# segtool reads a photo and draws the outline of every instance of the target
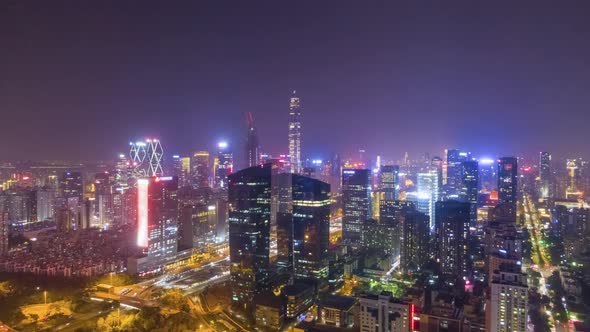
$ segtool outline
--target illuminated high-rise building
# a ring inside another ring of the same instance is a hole
[[[288,136],[289,140],[290,169],[290,173],[300,173],[302,165],[301,160],[301,110],[300,99],[296,96],[296,92],[294,90],[290,100],[289,115],[289,132]]]
[[[418,271],[425,265],[429,258],[430,248],[429,244],[430,240],[430,220],[427,215],[418,211],[413,206],[405,206],[400,210],[401,221],[400,266],[403,272],[414,272]]]
[[[191,177],[190,171],[191,167],[190,163],[191,159],[188,157],[181,157],[181,162],[180,160],[181,166],[179,178],[179,185],[182,186],[189,186],[190,184],[190,175]]]
[[[60,179],[59,184],[60,196],[64,198],[69,198],[76,197],[81,202],[83,197],[84,191],[83,180],[81,172],[68,172],[70,171],[63,173]]]
[[[181,162],[181,158],[180,155],[172,155],[172,158],[167,170],[167,174],[171,175],[172,176],[180,176],[182,166]]]
[[[198,151],[193,154],[192,160],[190,162],[191,171],[190,172],[193,188],[202,188],[209,187],[210,167],[210,156],[209,152],[205,151]]]
[[[430,229],[434,229],[434,221],[436,217],[435,203],[441,200],[441,194],[442,188],[439,187],[440,181],[438,177],[439,174],[437,170],[432,170],[425,173],[418,173],[417,178],[417,200],[415,200],[418,207],[418,211],[422,212],[429,216],[431,221],[430,224]],[[426,209],[426,205],[422,204],[422,200],[426,198],[430,200],[427,206],[427,211]],[[410,197],[409,200],[413,200]]]
[[[380,167],[380,189],[383,194],[383,200],[393,201],[397,199],[397,192],[399,189],[399,166],[395,165],[384,165]]]
[[[518,186],[517,185],[517,159],[513,157],[505,157],[498,160],[498,203],[503,205],[508,215],[512,220],[516,221],[517,190]]]
[[[269,163],[263,166],[254,166],[229,175],[228,179],[229,229],[230,266],[232,301],[246,309],[251,309],[254,296],[268,290],[270,282],[270,228],[272,167]]]
[[[279,188],[279,209],[277,221],[278,266],[290,273],[289,269],[293,269],[293,276],[301,278],[311,278],[316,280],[321,284],[327,284],[328,270],[329,223],[330,209],[330,185],[319,180],[295,174],[285,173],[276,176]]]
[[[498,182],[497,175],[498,168],[496,160],[489,158],[480,158],[478,161],[479,168],[478,172],[479,180],[479,189],[485,192],[489,192],[496,191]]]
[[[462,176],[461,172],[462,168],[461,163],[469,160],[470,155],[468,152],[464,152],[457,149],[450,149],[445,151],[446,158],[444,166],[446,171],[445,178],[443,182],[445,186],[444,195],[446,199],[457,199],[460,193],[462,185]]]
[[[547,198],[551,197],[552,192],[551,187],[552,180],[551,165],[551,154],[547,152],[540,152],[539,159],[539,176],[540,184],[539,193],[541,198]]]
[[[107,227],[113,223],[114,216],[113,199],[113,187],[111,174],[107,172],[103,172],[95,174],[94,187],[94,213],[97,217],[98,227]]]
[[[144,141],[130,142],[130,158],[135,166],[136,172],[138,176],[145,176],[149,177],[154,176],[162,176],[164,172],[162,167],[163,161],[163,149],[159,139],[145,139]]]
[[[477,211],[479,180],[479,166],[477,161],[466,161],[461,164],[462,186],[460,194],[460,199],[469,203],[471,211],[470,212],[470,226],[475,227],[477,220]]]
[[[245,166],[250,167],[255,166],[259,164],[260,152],[260,148],[258,134],[257,129],[255,125],[254,120],[252,113],[248,112],[248,123],[246,145],[246,161]]]
[[[436,249],[435,256],[441,266],[442,273],[447,276],[453,278],[467,275],[467,245],[470,215],[470,203],[451,200],[449,201],[441,201],[436,203],[436,218],[435,223]]]
[[[528,293],[527,274],[521,272],[521,266],[516,264],[505,264],[500,265],[499,269],[494,271],[490,277],[491,281],[490,286],[490,296],[486,310],[486,331],[493,332],[523,332],[528,331],[527,327],[528,321]]]
[[[178,177],[150,177],[148,178],[141,178],[137,180],[137,246],[143,249],[143,256],[130,258],[128,262],[128,269],[133,273],[157,272],[161,270],[177,252],[178,242],[178,236],[177,232],[179,213],[179,205],[177,193],[178,189]]]
[[[41,188],[36,190],[36,196],[37,204],[36,202],[37,212],[37,221],[44,221],[53,218],[54,214],[54,205],[57,194],[55,190],[50,188]]]
[[[566,198],[573,197],[577,197],[580,190],[580,174],[579,161],[576,159],[567,159],[566,163],[567,175],[567,179]]]
[[[214,186],[216,188],[227,188],[227,176],[233,172],[233,153],[228,150],[228,143],[223,141],[218,143],[218,150],[217,160],[214,166],[214,179],[215,177]]]
[[[440,189],[442,195],[443,185],[443,166],[444,162],[443,161],[440,157],[436,156],[432,158],[430,170],[432,171],[433,170],[437,172],[438,176],[438,185]],[[442,200],[442,196],[441,197]]]
[[[170,174],[172,176],[177,176],[179,179],[179,187],[182,187],[190,185],[190,157],[182,157],[178,155],[173,155],[172,158]]]
[[[369,169],[342,169],[342,188],[343,216],[342,223],[343,239],[345,243],[355,248],[360,248],[362,237],[362,224],[372,217],[371,184],[370,180],[371,172]]]

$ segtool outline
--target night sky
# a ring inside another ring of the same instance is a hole
[[[254,113],[264,151],[276,154],[287,150],[288,103],[291,90],[296,89],[303,102],[303,153],[312,158],[364,149],[398,160],[406,150],[415,158],[424,151],[438,153],[445,147],[455,146],[486,155],[532,153],[545,149],[561,155],[590,157],[590,4],[583,1],[487,1],[384,1],[367,8],[364,1],[185,1],[31,1],[7,0],[0,2],[0,159],[111,159],[119,152],[127,152],[129,139],[159,136],[168,155],[212,148],[218,139],[228,139],[235,150],[242,153],[245,136],[245,112]]]

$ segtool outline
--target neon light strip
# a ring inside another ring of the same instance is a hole
[[[138,221],[137,242],[138,247],[148,247],[148,190],[149,180],[145,179],[138,179]]]

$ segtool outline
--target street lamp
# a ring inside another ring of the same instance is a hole
[[[44,291],[44,300],[46,306],[47,303],[47,291]]]

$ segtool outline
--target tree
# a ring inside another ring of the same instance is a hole
[[[159,308],[155,307],[144,307],[135,316],[134,326],[141,331],[152,331],[162,325],[163,317],[161,313]]]
[[[162,306],[166,306],[174,309],[183,311],[188,312],[190,311],[190,307],[186,298],[180,289],[174,288],[175,289],[170,289],[165,292],[160,299]]]
[[[135,320],[136,318],[134,314],[126,314],[119,311],[113,311],[103,318],[100,318],[97,322],[97,327],[98,331],[103,332],[114,332],[131,331],[135,331],[134,326]]]
[[[179,312],[168,317],[165,322],[163,329],[165,331],[173,332],[194,331],[198,326],[196,319],[184,312]]]
[[[6,297],[10,296],[13,292],[14,290],[9,280],[4,282],[0,282],[0,299]]]

